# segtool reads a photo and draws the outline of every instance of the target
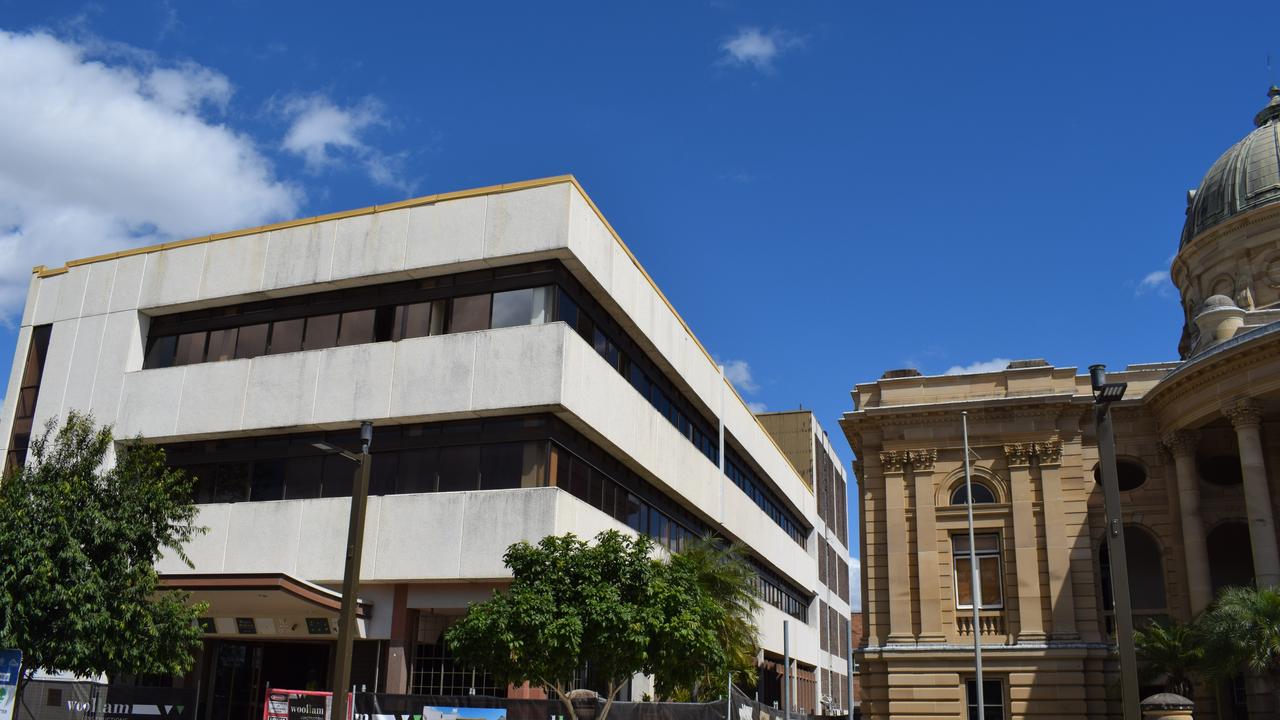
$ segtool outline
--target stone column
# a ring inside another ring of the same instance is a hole
[[[1003,445],[1008,467],[1013,520],[1015,567],[1017,583],[1019,630],[1016,641],[1043,642],[1046,638],[1044,627],[1038,559],[1039,551],[1036,538],[1036,522],[1032,506],[1033,490],[1030,469],[1030,443],[1015,443]]]
[[[1199,438],[1198,432],[1184,430],[1166,434],[1161,441],[1173,456],[1180,512],[1180,522],[1186,563],[1188,591],[1192,616],[1196,615],[1209,605],[1213,599],[1205,532],[1200,509],[1200,498],[1198,478],[1195,462],[1195,453]]]
[[[1060,439],[1033,443],[1032,452],[1036,460],[1043,497],[1043,511],[1052,621],[1052,637],[1060,639],[1075,639],[1079,637],[1076,626],[1073,584],[1071,574],[1071,556],[1073,545],[1068,541],[1065,523],[1066,512],[1061,487],[1061,466],[1062,444]]]
[[[905,484],[904,467],[910,461],[907,451],[881,451],[880,458],[885,486],[885,523],[889,608],[889,632],[887,638],[888,643],[914,643],[911,612],[912,608],[910,588],[910,560],[908,552],[908,531],[905,515]]]
[[[1236,431],[1240,457],[1256,581],[1259,587],[1268,587],[1280,584],[1280,554],[1278,550],[1268,481],[1266,474],[1263,447],[1260,434],[1261,410],[1253,399],[1245,399],[1223,409]]]
[[[937,453],[936,449],[911,450],[909,454],[915,491],[915,524],[920,612],[920,634],[916,640],[923,643],[940,643],[945,641],[942,629],[942,617],[935,507],[935,488],[932,473]]]
[[[1144,718],[1151,720],[1193,720],[1194,703],[1186,697],[1170,693],[1161,693],[1144,699],[1140,704],[1140,709]]]

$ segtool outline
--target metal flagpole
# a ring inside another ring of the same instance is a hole
[[[784,661],[783,686],[783,692],[784,720],[791,720],[791,703],[789,637],[789,621],[784,620],[783,625],[783,639]]]
[[[971,569],[971,603],[973,619],[973,634],[975,665],[975,678],[977,702],[977,717],[981,720],[985,719],[985,707],[983,691],[983,672],[980,621],[981,580],[977,562],[973,513],[973,501],[967,421],[967,412],[962,412],[962,425],[968,532],[969,546],[969,557]]]

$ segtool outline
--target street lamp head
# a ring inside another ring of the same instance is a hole
[[[365,421],[361,423],[360,431],[360,435],[363,453],[368,453],[370,450],[373,434],[373,426],[371,421]]]
[[[341,452],[341,449],[326,442],[321,441],[311,442],[312,446],[326,453],[336,453]]]
[[[1106,383],[1105,365],[1096,364],[1089,367],[1090,377],[1095,403],[1100,404],[1115,402],[1122,399],[1127,389],[1127,383]]]

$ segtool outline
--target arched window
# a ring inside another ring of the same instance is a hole
[[[994,492],[987,486],[976,482],[972,482],[974,504],[991,504],[997,502]],[[953,491],[951,498],[951,505],[966,505],[968,497],[965,484],[962,484]]]
[[[1156,539],[1146,531],[1127,525],[1124,529],[1124,536],[1130,587],[1131,604],[1135,614],[1158,615],[1164,612],[1167,606],[1164,578],[1162,551]],[[1104,610],[1109,611],[1114,608],[1110,569],[1110,561],[1107,544],[1104,540],[1100,552],[1099,565],[1100,569]]]
[[[1211,586],[1215,596],[1225,587],[1254,585],[1255,581],[1251,550],[1251,541],[1247,524],[1241,521],[1233,520],[1219,524],[1208,533],[1206,540],[1208,554]]]

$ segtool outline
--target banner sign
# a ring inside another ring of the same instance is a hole
[[[263,707],[263,720],[329,720],[331,716],[332,702],[332,693],[325,691],[310,691],[279,689],[269,689]]]
[[[22,654],[20,650],[14,649],[0,650],[0,720],[10,720],[13,716],[13,709],[16,696],[16,691],[21,669]]]
[[[191,688],[137,687],[120,685],[106,685],[105,700],[100,706],[101,711],[97,716],[103,720],[195,720],[195,690]]]

